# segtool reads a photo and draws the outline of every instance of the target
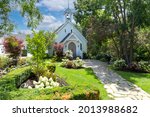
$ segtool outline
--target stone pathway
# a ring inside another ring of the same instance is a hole
[[[113,70],[108,69],[107,64],[99,61],[97,60],[85,60],[85,67],[91,67],[96,75],[101,81],[104,85],[104,87],[106,90],[109,96],[110,97],[116,100],[122,100],[120,99],[125,100],[125,99],[132,100],[150,100],[150,95],[134,84],[133,84],[130,82],[124,79],[119,75],[112,71]]]

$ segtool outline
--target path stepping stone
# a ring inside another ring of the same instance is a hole
[[[109,97],[114,99],[117,100],[150,100],[150,94],[147,93],[140,88],[136,85],[122,78],[121,76],[109,69],[108,68],[106,63],[98,61],[99,60],[85,60],[85,65],[83,66],[87,67],[91,67],[96,75],[99,79],[104,84],[104,88],[105,88],[107,92]]]

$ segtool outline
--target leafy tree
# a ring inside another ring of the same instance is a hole
[[[113,41],[112,41],[115,46],[116,49],[118,54],[118,58],[120,58],[124,59],[129,66],[132,64],[134,52],[134,48],[136,40],[136,35],[137,37],[136,30],[142,29],[141,28],[150,26],[150,21],[149,23],[150,17],[150,9],[149,4],[150,6],[150,1],[148,0],[99,0],[78,0],[75,4],[75,8],[77,12],[75,16],[76,17],[76,21],[84,28],[82,29],[89,29],[87,21],[91,22],[89,19],[93,16],[97,18],[94,18],[98,21],[98,24],[102,23],[103,25],[103,21],[108,21],[105,19],[110,19],[108,20],[112,22],[107,23],[107,27],[109,28],[103,28],[106,26],[101,25],[97,25],[98,29],[97,28],[98,31],[104,29],[103,32],[106,32],[106,36],[110,33],[109,39],[111,37]],[[97,36],[102,34],[100,33],[99,33],[94,30],[94,31]],[[97,42],[95,37],[91,39],[96,42]],[[99,36],[98,40],[103,38],[100,36]],[[92,25],[92,27],[94,23],[97,24],[95,20]],[[98,19],[102,19],[104,20],[97,20]],[[105,25],[106,23],[106,22],[104,22]]]
[[[21,53],[22,49],[24,45],[22,40],[18,39],[15,37],[12,36],[10,37],[5,38],[3,43],[5,50],[5,52],[11,54],[9,55],[15,59],[17,59],[17,58]]]
[[[136,56],[135,57],[139,60],[146,60],[150,62],[150,28],[143,28],[145,29],[141,29],[141,30],[136,32],[137,34],[136,42],[136,46],[135,48],[136,54],[135,52]]]
[[[11,12],[17,8],[21,9],[19,11],[22,16],[27,18],[28,21],[27,26],[32,28],[32,29],[36,28],[37,24],[38,26],[39,21],[43,20],[42,19],[42,17],[39,10],[36,6],[36,3],[39,1],[37,0],[1,0],[0,3],[0,35],[6,34],[7,33],[13,31],[13,30],[15,26],[12,21],[11,21],[9,17],[10,13]]]
[[[36,74],[39,76],[40,75],[38,71],[40,70],[40,67],[42,67],[43,61],[46,55],[46,50],[47,50],[49,46],[51,46],[52,43],[55,36],[55,35],[56,34],[47,32],[41,31],[37,32],[39,33],[33,32],[33,37],[32,37],[28,35],[26,38],[28,49],[29,52],[33,55],[33,59],[35,62],[35,68]]]
[[[75,4],[76,13],[75,14],[75,19],[77,23],[79,23],[82,28],[82,31],[84,35],[88,40],[89,45],[88,48],[88,52],[93,55],[95,55],[97,54],[97,50],[101,50],[102,43],[106,41],[105,40],[111,36],[113,27],[111,18],[110,17],[105,15],[103,8],[103,2],[100,0],[77,0],[77,2]]]

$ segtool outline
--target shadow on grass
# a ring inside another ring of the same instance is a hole
[[[127,80],[133,83],[137,83],[139,80],[144,79],[149,79],[150,81],[150,74],[148,73],[142,73],[128,72],[120,71],[116,71],[117,73]]]

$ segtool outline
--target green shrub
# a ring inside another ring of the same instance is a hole
[[[17,91],[14,91],[10,92],[10,99],[19,100],[24,100],[22,99],[27,100],[98,100],[99,98],[99,90],[95,89],[94,87],[84,86],[74,86],[76,87],[71,86],[68,86],[64,87],[56,87],[52,89],[46,88],[38,90],[40,89],[21,89]]]
[[[22,50],[22,56],[27,56],[27,50],[23,49],[25,50]]]
[[[0,88],[2,88],[3,86],[4,89],[9,88],[9,90],[13,90],[10,88],[13,87],[13,89],[19,87],[24,81],[28,79],[31,73],[31,68],[29,67],[25,67],[23,68],[19,68],[7,74],[1,78],[0,79]]]
[[[47,64],[46,66],[49,71],[50,72],[54,73],[56,69],[56,65],[54,64]]]
[[[10,59],[6,56],[0,56],[0,69],[3,69],[9,65],[10,61]]]
[[[141,61],[139,62],[138,63],[139,67],[141,71],[146,72],[150,72],[150,63],[149,63],[145,61]]]
[[[1,78],[0,79],[0,99],[5,99],[6,98],[10,91],[17,90],[17,89],[22,83],[28,79],[31,73],[31,71],[30,67],[27,67],[23,68],[19,68],[9,73]]]
[[[121,59],[120,60],[116,60],[113,65],[114,69],[118,70],[122,70],[126,68],[127,64],[126,66],[125,60]]]

